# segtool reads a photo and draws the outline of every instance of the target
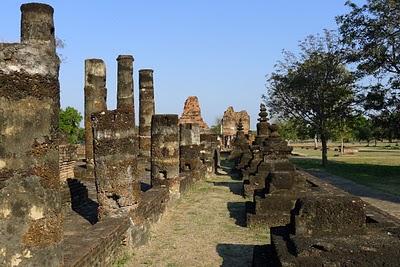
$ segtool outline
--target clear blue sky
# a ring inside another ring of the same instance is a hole
[[[282,48],[296,52],[298,41],[310,34],[320,33],[324,28],[336,29],[334,16],[347,12],[344,0],[305,0],[301,1],[287,0],[255,0],[251,1],[227,0],[209,0],[187,1],[183,0],[135,1],[130,0],[108,1],[54,1],[42,1],[51,5],[55,8],[56,35],[65,41],[66,47],[59,52],[67,59],[61,66],[60,74],[62,107],[72,106],[83,112],[83,88],[84,60],[88,58],[101,58],[106,62],[107,72],[108,104],[109,109],[114,109],[116,105],[116,59],[119,54],[132,54],[135,59],[135,103],[138,110],[138,70],[142,68],[154,68],[156,107],[156,113],[174,113],[181,114],[186,96],[195,95],[199,97],[203,116],[209,125],[214,123],[216,117],[221,116],[226,108],[231,105],[237,110],[246,109],[250,114],[253,129],[256,122],[261,95],[265,92],[265,75],[271,72],[276,61],[280,59]],[[20,14],[19,6],[25,1],[2,0],[0,6],[1,13],[0,20],[0,41],[14,42],[19,40]]]

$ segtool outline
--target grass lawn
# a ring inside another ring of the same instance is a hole
[[[292,162],[302,168],[307,169],[322,170],[334,175],[339,176],[381,191],[395,195],[400,196],[400,150],[390,150],[386,151],[378,150],[374,150],[374,148],[368,148],[368,151],[364,151],[365,147],[353,155],[339,155],[339,152],[329,151],[328,154],[329,165],[324,169],[321,165],[321,152],[317,150],[307,149],[295,148],[293,153],[298,153],[301,157],[292,157]]]

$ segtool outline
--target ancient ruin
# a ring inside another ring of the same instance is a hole
[[[139,94],[134,93],[133,55],[118,55],[117,62],[116,110],[107,110],[106,65],[102,59],[86,59],[84,67],[85,144],[63,144],[59,128],[60,95],[59,72],[60,61],[56,52],[53,8],[45,4],[31,3],[21,5],[21,43],[0,43],[0,266],[113,266],[122,257],[136,254],[140,246],[146,246],[153,230],[166,211],[177,210],[178,214],[170,217],[174,227],[158,227],[163,231],[170,230],[175,235],[181,234],[182,220],[194,221],[197,228],[187,227],[191,232],[187,235],[196,249],[202,249],[191,234],[196,231],[208,241],[215,238],[208,233],[214,215],[227,216],[230,233],[249,232],[259,227],[264,234],[269,229],[271,244],[256,248],[240,237],[235,244],[218,243],[215,249],[221,255],[248,252],[253,253],[253,266],[400,266],[400,220],[356,197],[304,171],[297,169],[290,160],[292,148],[279,134],[277,125],[269,123],[266,105],[261,104],[257,126],[257,135],[253,137],[250,132],[250,118],[246,111],[236,112],[230,106],[224,114],[221,134],[211,133],[202,117],[197,96],[187,98],[181,118],[176,114],[156,114],[153,69],[138,70]],[[139,100],[139,131],[135,124],[135,94]],[[222,191],[236,197],[235,202],[225,202],[221,197]],[[195,213],[214,209],[218,212],[194,217]],[[190,206],[195,207],[195,212],[185,213],[179,207],[186,209]],[[162,250],[176,251],[176,247],[162,246]],[[235,266],[239,264],[226,261],[221,266]],[[194,192],[198,193],[196,198],[183,197]],[[194,248],[183,242],[185,252]],[[212,205],[212,201],[222,203],[224,207]],[[205,206],[197,206],[201,200],[207,201]],[[231,181],[222,179],[231,175]],[[153,240],[163,239],[153,235]],[[186,199],[187,203],[178,205]]]
[[[195,96],[189,96],[186,100],[184,106],[183,112],[180,118],[179,119],[179,124],[185,124],[187,123],[198,124],[201,129],[207,130],[208,126],[204,121],[201,115],[201,110],[198,98]]]
[[[139,70],[139,142],[140,156],[147,158],[151,157],[150,156],[151,146],[151,129],[152,117],[155,113],[154,92],[153,74],[153,70],[149,69]]]
[[[250,148],[249,141],[246,137],[244,133],[244,130],[242,120],[240,119],[237,126],[237,130],[235,139],[233,141],[232,146],[232,150],[229,158],[234,161],[236,170],[237,169],[243,169],[248,163],[252,158],[252,154]]]
[[[134,60],[133,56],[129,55],[119,55],[117,59],[118,64],[117,75],[117,109],[122,110],[128,110],[132,111],[133,115],[133,125],[135,125],[135,115],[134,94],[133,68],[133,64]]]
[[[250,125],[250,117],[245,110],[238,112],[233,111],[235,110],[230,105],[224,113],[221,123],[222,146],[226,149],[230,150],[232,146],[232,142],[236,135],[237,127],[240,119],[242,122],[244,135],[249,135]]]
[[[160,186],[173,187],[179,175],[179,138],[178,115],[171,115],[157,114],[152,117],[151,136],[151,180],[152,186]]]
[[[23,265],[28,266],[63,266],[62,240],[63,236],[63,221],[61,204],[59,165],[58,116],[60,105],[59,98],[60,94],[58,76],[59,72],[59,60],[55,50],[55,43],[53,17],[53,8],[44,4],[23,4],[21,8],[21,43],[0,44],[0,107],[2,111],[0,115],[2,123],[0,139],[0,156],[1,160],[0,179],[0,204],[1,210],[0,231],[1,235],[0,248],[0,265],[7,266]]]
[[[137,157],[138,155],[136,142],[137,142],[135,127],[132,120],[133,112],[128,110],[118,110],[108,111],[92,114],[92,121],[94,136],[95,170],[96,183],[98,196],[97,197],[99,204],[99,217],[124,215],[135,208],[140,200],[140,182],[138,178],[137,164]]]
[[[93,141],[93,135],[91,121],[91,114],[107,110],[106,97],[107,97],[106,80],[106,67],[103,60],[99,59],[86,59],[85,62],[85,84],[84,88],[85,98],[85,117],[84,115],[85,123],[85,139],[86,171],[86,176],[93,179],[94,177],[93,168],[94,170]]]
[[[247,202],[247,227],[266,227],[271,228],[271,246],[268,251],[261,253],[254,251],[253,266],[319,266],[330,265],[341,266],[351,262],[356,266],[371,266],[398,265],[397,259],[400,243],[397,235],[399,222],[393,223],[392,218],[380,210],[373,208],[358,198],[327,184],[322,182],[317,178],[297,170],[288,160],[292,148],[279,136],[277,126],[268,123],[266,108],[262,103],[260,107],[259,120],[257,127],[257,135],[251,149],[253,156],[249,163],[241,168],[243,179],[243,192],[245,197],[252,197],[252,201]],[[269,259],[263,259],[261,255],[268,255]],[[393,247],[386,247],[389,242]],[[371,243],[369,237],[376,241]],[[242,131],[240,126],[237,131]]]

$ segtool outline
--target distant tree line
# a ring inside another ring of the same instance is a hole
[[[309,36],[299,44],[300,52],[296,54],[288,51],[283,51],[283,59],[276,64],[274,72],[268,76],[267,85],[267,92],[263,97],[269,108],[272,115],[279,121],[281,134],[289,140],[305,139],[316,136],[321,140],[322,148],[322,164],[327,165],[327,141],[331,139],[343,141],[347,139],[370,142],[385,139],[392,141],[400,137],[400,0],[368,0],[366,4],[359,6],[351,1],[345,3],[350,9],[349,13],[336,17],[339,30],[335,31],[324,30],[324,34]]]

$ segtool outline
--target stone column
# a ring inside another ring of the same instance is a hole
[[[179,138],[178,115],[170,114],[158,114],[152,116],[151,135],[151,182],[152,186],[170,186],[179,175]]]
[[[220,158],[218,144],[218,139],[216,134],[201,134],[200,137],[201,147],[202,145],[201,154],[201,160],[204,165],[205,166],[207,171],[206,175],[207,177],[212,174],[214,174],[217,170],[217,169],[220,164]]]
[[[99,59],[86,59],[85,62],[85,85],[84,89],[85,99],[85,148],[87,168],[87,172],[88,178],[94,178],[93,171],[94,166],[93,153],[93,135],[91,123],[91,114],[107,110],[106,99],[107,94],[106,85],[106,68],[103,60]]]
[[[92,119],[94,138],[95,173],[99,205],[99,214],[100,218],[108,216],[117,216],[126,215],[128,211],[136,208],[139,201],[141,192],[140,185],[140,181],[137,174],[137,155],[136,144],[137,140],[136,136],[135,127],[132,120],[133,111],[121,110],[101,112],[93,114]]]
[[[134,94],[133,87],[134,89],[133,76],[133,64],[134,58],[130,55],[119,55],[117,59],[118,63],[117,78],[118,76],[117,85],[117,109],[133,111],[133,120],[135,120],[135,116],[134,111]]]
[[[179,132],[180,136],[180,173],[187,173],[187,179],[190,179],[192,181],[196,180],[200,180],[205,174],[205,170],[202,163],[200,159],[200,153],[201,149],[200,142],[200,126],[196,123],[187,123],[183,124],[179,124],[180,128]]]
[[[53,15],[54,11],[52,7],[44,4],[32,3],[27,4],[23,4],[21,7],[21,39],[21,43],[38,43],[45,44],[52,47],[55,51],[55,30],[54,26]]]
[[[155,112],[154,92],[153,77],[153,70],[149,69],[143,69],[139,71],[139,85],[140,89],[139,96],[139,120],[140,118],[139,127],[139,143],[140,155],[144,157],[150,157],[151,137],[151,131],[152,117]]]
[[[194,123],[187,123],[183,124],[180,124],[180,146],[196,145],[200,145],[200,128],[198,124]]]
[[[60,96],[58,76],[59,61],[54,49],[54,39],[53,8],[44,4],[25,4],[21,6],[22,15],[21,24],[21,38],[22,44],[0,44],[0,188],[0,266],[63,266],[62,248],[63,226],[60,191],[59,168],[59,155],[58,124]]]

